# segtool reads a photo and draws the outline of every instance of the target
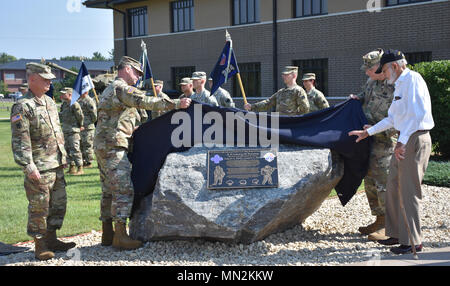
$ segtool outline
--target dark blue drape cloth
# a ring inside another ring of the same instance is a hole
[[[279,116],[279,128],[273,131],[279,133],[279,144],[292,144],[332,149],[343,157],[344,163],[344,176],[335,188],[343,206],[353,197],[367,173],[371,143],[370,138],[355,144],[356,136],[348,137],[348,132],[354,130],[361,130],[367,121],[358,100],[348,100],[339,104],[326,109],[300,116]],[[184,110],[172,111],[139,127],[133,134],[133,151],[128,156],[132,164],[131,176],[135,191],[133,211],[143,197],[152,193],[157,180],[159,171],[163,164],[167,155],[173,152],[184,152],[190,147],[174,147],[171,141],[172,131],[184,123],[171,124],[172,116],[178,112],[186,112],[190,128],[183,129],[183,131],[190,132],[191,144],[188,146],[192,146],[200,140],[194,136],[195,128],[201,128],[201,134],[213,124],[199,124],[195,126],[194,113],[195,108],[201,109],[201,120],[207,112],[216,112],[223,118],[224,142],[226,139],[225,130],[231,126],[227,126],[226,117],[227,112],[246,114],[248,112],[232,108],[224,108],[203,104],[193,107],[197,102],[193,101],[190,107]],[[236,119],[233,138],[237,138],[237,124],[243,124],[246,129],[246,141],[248,145],[249,128],[254,126],[241,115]],[[258,125],[264,117],[268,122],[267,128],[258,127],[258,132],[262,130],[270,134],[272,130],[270,125],[272,116],[257,114]]]

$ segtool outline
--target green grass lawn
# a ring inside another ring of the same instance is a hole
[[[0,118],[9,118],[10,116],[10,110],[13,104],[12,102],[8,102],[0,101]],[[1,137],[1,133],[0,135]]]
[[[0,120],[0,232],[0,241],[4,243],[14,243],[22,241],[32,240],[26,233],[27,215],[27,209],[28,203],[23,185],[24,179],[24,175],[22,171],[14,161],[11,149],[11,139],[10,124],[9,120]],[[66,189],[68,197],[67,210],[62,230],[58,231],[58,235],[67,236],[101,229],[101,222],[99,221],[101,192],[98,170],[94,162],[95,168],[89,169],[85,169],[85,175],[81,176],[75,176],[65,175],[67,185]]]

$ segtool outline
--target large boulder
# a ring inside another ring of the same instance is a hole
[[[278,151],[279,188],[208,190],[206,181],[207,175],[207,148],[192,148],[186,152],[169,154],[160,172],[153,194],[142,199],[133,216],[130,225],[130,233],[133,238],[144,241],[201,238],[211,240],[240,243],[250,243],[263,239],[271,234],[283,231],[300,223],[317,210],[343,175],[343,164],[337,154],[333,154],[329,149],[317,149],[306,147],[282,145]]]

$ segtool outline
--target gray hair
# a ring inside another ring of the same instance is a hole
[[[401,59],[394,62],[390,62],[389,64],[389,67],[392,67],[392,63],[396,63],[398,65],[402,68],[406,68],[406,66],[408,63],[406,59]]]

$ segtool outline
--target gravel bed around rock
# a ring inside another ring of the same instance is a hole
[[[77,266],[85,265],[96,266],[161,266],[165,265],[176,266],[228,266],[241,265],[286,266],[344,265],[364,261],[371,262],[380,257],[393,256],[388,247],[369,241],[358,233],[357,227],[371,223],[374,219],[370,212],[365,193],[359,193],[343,208],[337,198],[326,199],[321,207],[302,224],[284,232],[272,235],[261,241],[248,245],[236,245],[201,240],[189,241],[159,241],[146,243],[142,248],[132,251],[117,251],[110,247],[100,246],[101,232],[96,231],[62,240],[77,242],[77,247],[67,252],[57,252],[55,258],[47,261],[37,261],[34,257],[34,243],[24,243],[19,245],[31,247],[30,251],[0,257],[0,265],[21,265],[36,266],[40,265]],[[450,246],[450,188],[446,188],[423,185],[422,211],[421,215],[424,251],[432,249]]]

